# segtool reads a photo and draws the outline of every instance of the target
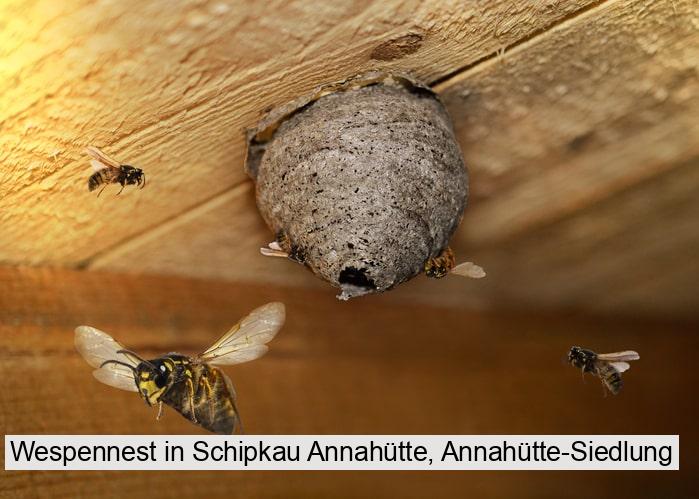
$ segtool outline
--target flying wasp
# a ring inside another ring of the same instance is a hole
[[[117,195],[121,193],[126,185],[137,185],[141,188],[145,187],[146,181],[144,172],[139,168],[117,162],[105,154],[100,150],[93,146],[86,147],[86,153],[93,158],[90,162],[95,172],[88,178],[88,187],[89,191],[93,191],[102,185],[102,188],[97,195],[99,196],[108,184],[117,183],[121,185],[121,189]]]
[[[433,278],[442,278],[451,273],[460,276],[478,279],[485,277],[486,273],[481,267],[471,262],[466,262],[456,265],[455,258],[453,251],[449,246],[436,257],[429,258],[424,265],[424,271],[427,276]]]
[[[98,381],[113,387],[138,393],[149,407],[158,406],[157,420],[161,417],[164,403],[174,409],[187,419],[211,432],[221,434],[233,434],[237,428],[242,429],[233,386],[226,374],[215,366],[238,364],[259,358],[268,350],[267,343],[273,339],[285,321],[285,308],[282,303],[274,302],[257,308],[233,327],[208,349],[194,357],[171,353],[147,361],[124,347],[107,334],[90,326],[79,326],[75,331],[75,346],[84,359],[94,368],[93,375]]]
[[[612,394],[616,395],[621,389],[623,385],[621,377],[621,374],[630,368],[629,361],[641,359],[638,353],[630,350],[626,351],[604,354],[598,354],[590,350],[575,346],[573,346],[568,353],[568,362],[574,366],[581,369],[583,373],[591,373],[600,378],[603,384]]]

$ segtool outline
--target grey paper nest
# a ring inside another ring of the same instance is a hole
[[[254,130],[249,131],[246,170],[255,181],[257,203],[262,216],[289,257],[309,267],[314,273],[342,290],[341,299],[388,290],[420,273],[429,258],[438,256],[447,246],[450,237],[460,222],[468,195],[468,177],[448,114],[435,94],[426,86],[406,76],[371,73],[343,82],[324,86],[313,92],[269,113]]]

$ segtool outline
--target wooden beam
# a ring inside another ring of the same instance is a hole
[[[493,59],[437,86],[454,119],[460,143],[472,175],[471,207],[467,210],[459,239],[471,248],[495,244],[571,214],[683,162],[699,154],[699,82],[695,69],[699,56],[699,35],[693,25],[694,2],[663,0],[651,4],[623,0],[606,2]]]
[[[3,228],[0,262],[75,265],[119,243],[145,232],[238,185],[246,178],[242,166],[244,128],[253,126],[267,108],[287,102],[322,83],[340,80],[371,69],[408,70],[426,81],[434,81],[568,17],[594,1],[572,0],[517,5],[505,0],[466,4],[459,2],[376,1],[331,3],[301,1],[171,2],[165,10],[160,4],[129,1],[110,3],[73,2],[59,4],[46,0],[28,4],[20,1],[4,2],[0,12],[5,27],[0,37],[3,54],[0,83],[1,106],[0,171],[0,224]],[[149,184],[144,192],[126,192],[117,198],[111,189],[97,199],[85,189],[89,170],[83,147],[96,144],[119,160],[145,168]]]
[[[303,267],[282,259],[261,256],[259,249],[266,246],[273,238],[256,209],[252,182],[246,182],[237,188],[222,195],[184,216],[178,217],[139,237],[96,256],[89,261],[89,269],[108,269],[116,271],[189,276],[206,279],[225,279],[251,283],[264,283],[322,288],[331,293],[327,285],[315,277]]]
[[[8,388],[0,391],[0,425],[7,434],[198,434],[202,432],[170,410],[161,421],[134,394],[99,385],[73,347],[73,327],[84,322],[104,329],[135,350],[154,356],[170,350],[195,353],[253,307],[276,298],[287,303],[288,321],[263,359],[227,369],[238,390],[240,408],[249,434],[413,433],[420,434],[636,433],[681,434],[683,448],[680,473],[589,473],[601,497],[618,497],[621,491],[638,497],[650,495],[690,496],[697,459],[692,396],[693,356],[699,346],[694,324],[607,320],[557,315],[485,314],[394,304],[382,297],[341,303],[324,293],[163,277],[137,277],[97,272],[0,268],[0,377]],[[192,472],[182,481],[177,473],[89,472],[2,472],[0,494],[7,497],[97,495],[128,495],[150,490],[153,497],[196,494],[209,497],[230,497],[231,491],[250,497],[286,496],[409,497],[471,495],[500,497],[518,494],[554,496],[563,489],[571,497],[588,497],[589,489],[569,486],[577,473],[352,473]],[[642,357],[625,376],[626,386],[618,397],[604,397],[600,383],[564,364],[563,357],[573,343],[605,350],[635,348]]]
[[[695,223],[699,210],[691,196],[699,186],[695,172],[699,148],[699,83],[692,65],[699,57],[696,31],[691,24],[691,2],[658,2],[640,5],[626,1],[606,2],[438,85],[455,123],[472,179],[472,198],[454,244],[460,259],[476,260],[488,270],[487,280],[468,282],[452,278],[436,282],[420,278],[390,293],[395,300],[487,308],[560,307],[616,313],[696,317],[699,303],[691,283],[698,280],[696,256],[690,251],[699,236]],[[90,267],[172,274],[320,288],[323,284],[301,268],[281,260],[260,258],[256,249],[271,237],[259,218],[248,186],[236,195],[201,206],[194,216],[184,217],[97,257]]]
[[[699,243],[699,232],[696,221],[699,217],[699,201],[695,195],[699,186],[699,156],[677,166],[664,175],[656,176],[578,211],[566,218],[545,225],[495,247],[487,247],[473,252],[473,257],[491,271],[477,291],[491,298],[489,302],[503,306],[507,303],[521,307],[553,307],[632,315],[698,318],[699,297],[690,283],[699,281],[699,257],[694,250]],[[448,284],[453,292],[458,284],[452,281]]]

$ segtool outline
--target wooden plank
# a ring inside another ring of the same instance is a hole
[[[606,3],[554,28],[500,56],[448,80],[437,88],[452,114],[467,165],[471,166],[472,177],[471,206],[467,211],[460,235],[463,244],[473,248],[491,245],[581,209],[699,154],[699,79],[695,70],[699,59],[699,35],[694,24],[696,17],[694,2],[666,0],[651,3],[621,0]]]
[[[692,28],[689,2],[643,4],[618,1],[605,3],[517,47],[500,58],[482,64],[438,86],[455,122],[472,178],[472,200],[454,242],[459,258],[476,260],[488,269],[488,278],[477,283],[451,279],[435,282],[420,278],[391,292],[393,299],[472,307],[563,307],[627,313],[696,316],[699,304],[691,283],[699,278],[693,269],[697,258],[690,251],[699,236],[696,220],[698,208],[691,198],[699,183],[689,163],[699,155],[699,83],[691,63],[699,58],[696,30]],[[319,287],[322,283],[288,262],[260,258],[255,249],[270,236],[259,222],[251,195],[202,206],[195,216],[165,226],[162,233],[136,239],[98,257],[92,267],[129,271],[133,267],[148,272]],[[221,231],[221,220],[237,219],[244,230]],[[662,260],[662,276],[649,276]],[[649,53],[649,40],[656,41]]]
[[[245,178],[242,167],[243,128],[254,125],[264,109],[286,102],[322,83],[339,80],[375,68],[407,70],[428,81],[438,79],[551,25],[594,2],[590,0],[565,0],[517,5],[504,0],[464,4],[460,2],[372,1],[335,3],[302,1],[170,2],[165,10],[160,4],[131,1],[100,3],[74,1],[60,4],[46,0],[26,4],[20,1],[4,2],[0,14],[6,25],[0,36],[3,60],[0,70],[1,175],[0,224],[4,228],[0,262],[77,264],[116,244],[144,232],[237,185]],[[84,188],[90,170],[81,149],[88,144],[100,146],[121,161],[144,167],[150,183],[144,192],[129,192],[116,199],[111,191],[97,199]]]
[[[488,269],[488,279],[463,291],[470,294],[480,293],[482,300],[498,306],[574,308],[597,312],[648,316],[655,315],[698,318],[699,306],[696,285],[699,280],[699,257],[695,249],[699,244],[699,232],[696,221],[699,217],[699,201],[695,195],[699,186],[699,158],[695,158],[660,176],[655,177],[577,212],[571,216],[528,232],[497,247],[484,248],[475,252],[473,257]],[[456,293],[459,283],[452,281],[446,283],[443,293]]]
[[[260,254],[259,247],[266,247],[273,237],[259,215],[255,205],[253,184],[247,182],[184,216],[178,217],[145,234],[91,259],[89,263],[89,269],[107,269],[123,272],[189,276],[205,279],[222,279],[253,283],[264,283],[321,288],[331,294],[328,286],[303,267],[282,259],[265,257]]]
[[[98,385],[72,347],[72,327],[86,321],[112,333],[132,348],[154,355],[171,349],[191,353],[217,336],[227,325],[263,301],[282,298],[288,305],[288,321],[266,358],[229,369],[239,393],[240,405],[249,433],[416,433],[420,434],[615,433],[680,433],[683,445],[681,471],[674,473],[586,473],[600,497],[663,495],[683,497],[691,495],[697,458],[692,392],[692,360],[699,343],[692,324],[587,319],[573,316],[485,314],[392,304],[383,297],[341,303],[323,293],[172,278],[120,276],[107,273],[0,268],[0,375],[10,389],[0,391],[0,425],[5,433],[196,434],[200,431],[169,410],[160,422],[133,394]],[[569,497],[588,497],[588,489],[569,486],[579,473],[353,473],[191,472],[184,481],[175,473],[88,472],[55,473],[1,472],[0,491],[2,497],[63,497],[142,494],[146,486],[151,496],[190,495],[229,497],[232,491],[247,497],[408,497],[472,495],[496,497],[519,495],[557,497],[563,489]],[[643,357],[626,376],[625,390],[617,397],[603,397],[601,385],[589,377],[586,383],[561,359],[572,343],[603,349],[636,348]]]
[[[461,258],[474,259],[487,269],[488,277],[477,282],[452,277],[437,281],[420,277],[388,293],[390,300],[440,305],[481,308],[561,307],[610,313],[696,317],[699,303],[694,284],[699,280],[695,248],[699,242],[699,232],[696,221],[699,217],[699,205],[695,194],[699,185],[699,157],[682,164],[673,164],[667,173],[646,180],[566,217],[499,244],[472,249],[462,243],[455,246]],[[268,241],[269,233],[256,215],[251,190],[246,187],[235,198],[223,200],[220,205],[208,207],[189,220],[181,220],[166,227],[149,241],[138,239],[96,260],[93,267],[133,271],[133,261],[139,271],[296,286],[318,288],[330,296],[334,291],[300,266],[280,259],[262,257],[256,248]],[[637,145],[620,143],[615,153],[620,158],[633,157]],[[233,218],[243,231],[220,231],[219,222]]]
[[[241,282],[260,283],[292,284],[303,287],[326,287],[303,267],[278,258],[264,258],[259,251],[259,247],[266,247],[273,237],[257,212],[254,199],[254,189],[251,182],[246,182],[234,190],[227,192],[201,207],[160,226],[145,234],[91,259],[89,263],[89,269],[107,268],[116,271],[189,276],[206,279],[227,279]]]

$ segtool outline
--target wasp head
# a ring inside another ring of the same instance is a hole
[[[596,358],[596,354],[591,351],[577,346],[573,346],[570,350],[568,354],[568,362],[574,366],[578,368],[585,369],[586,371],[592,369],[592,365]]]
[[[423,270],[428,277],[435,278],[442,278],[449,274],[455,265],[455,259],[454,254],[451,248],[447,247],[436,257],[430,258],[425,262]]]
[[[126,185],[145,185],[145,175],[142,170],[142,169],[128,165],[122,165],[121,167],[123,174],[123,180]]]
[[[431,260],[424,264],[424,271],[427,276],[433,278],[441,278],[445,276],[449,273],[449,269],[442,262],[438,262]]]
[[[153,405],[157,403],[164,392],[172,383],[171,377],[174,367],[169,359],[156,359],[152,361],[143,361],[138,364],[135,369],[135,379],[139,393],[148,405]]]

